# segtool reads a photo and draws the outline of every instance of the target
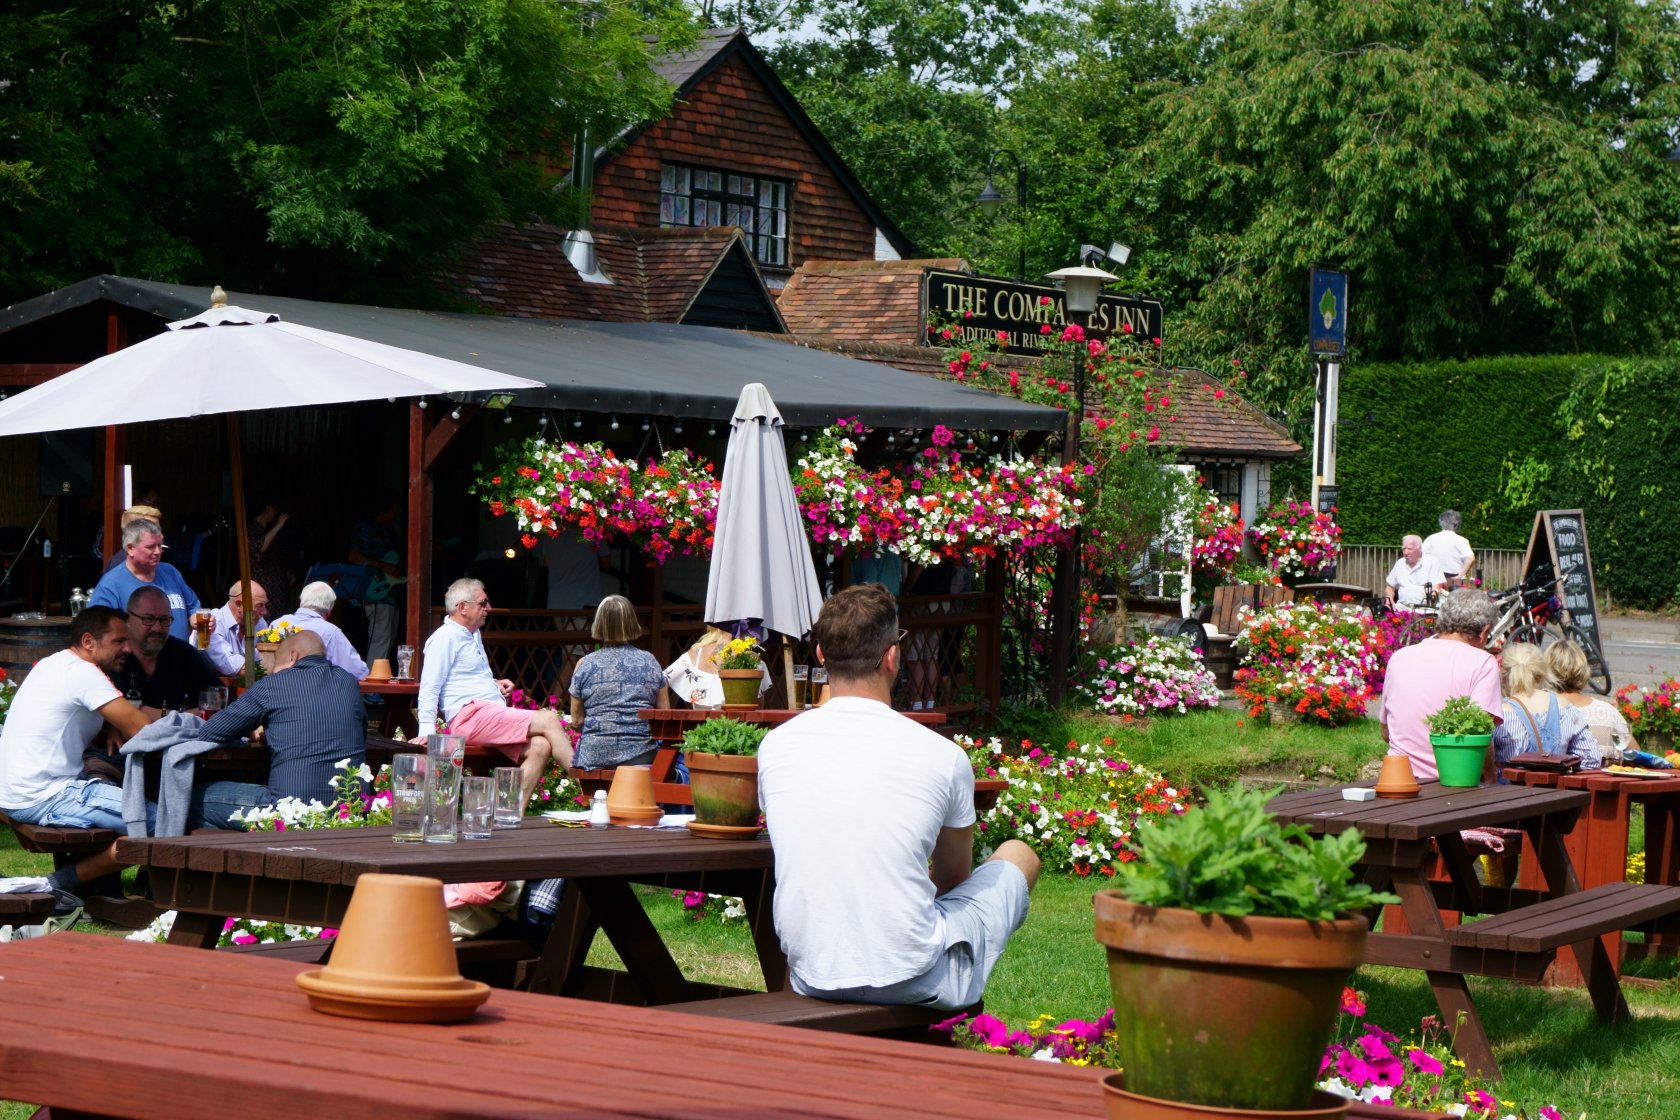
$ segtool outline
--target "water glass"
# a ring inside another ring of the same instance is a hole
[[[492,833],[495,807],[495,784],[490,776],[467,776],[462,779],[461,802],[461,838],[469,840],[489,839]]]
[[[396,647],[397,671],[396,675],[399,680],[408,680],[413,679],[411,675],[415,650],[413,646],[404,644]]]
[[[521,797],[521,770],[517,767],[496,767],[493,772],[495,792],[494,827],[501,829],[520,827],[524,809]]]
[[[428,739],[428,767],[425,802],[426,806],[425,841],[429,843],[454,843],[458,838],[458,820],[465,747],[464,737],[456,735],[430,735]]]
[[[453,762],[459,766],[464,764],[465,744],[465,736],[445,734],[429,734],[427,738],[427,754],[433,760],[445,759]]]
[[[424,839],[426,814],[425,781],[428,770],[427,755],[416,753],[397,753],[391,757],[391,807],[393,840],[398,843],[417,843]]]
[[[201,690],[199,698],[199,710],[206,720],[226,706],[227,689],[223,686],[214,686]]]
[[[804,708],[806,704],[810,674],[810,666],[802,664],[795,664],[792,670],[792,682],[793,694],[791,698],[792,708],[796,710]]]

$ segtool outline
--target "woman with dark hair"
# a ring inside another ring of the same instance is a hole
[[[583,770],[621,766],[651,764],[656,751],[647,722],[637,715],[638,709],[670,707],[670,692],[663,669],[651,653],[629,644],[643,634],[633,606],[624,596],[612,595],[600,601],[590,633],[602,646],[580,660],[570,682],[572,724],[581,734],[573,764]]]

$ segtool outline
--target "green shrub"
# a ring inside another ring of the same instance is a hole
[[[1465,694],[1449,698],[1443,706],[1426,717],[1426,723],[1431,734],[1443,736],[1474,736],[1491,735],[1494,725],[1493,716]]]
[[[768,730],[765,726],[746,723],[729,717],[715,716],[691,726],[684,734],[683,747],[686,752],[718,755],[754,756]]]

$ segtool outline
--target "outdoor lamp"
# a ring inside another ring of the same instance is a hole
[[[645,418],[641,425],[641,430],[648,431],[650,427],[650,423]]]
[[[716,436],[716,429],[715,424],[711,424],[713,425],[709,425],[707,433],[708,436]]]
[[[679,418],[675,423],[673,428],[674,434],[682,434],[683,430],[683,426],[681,421]]]
[[[513,421],[513,417],[511,411],[504,414],[503,425],[510,425]]]
[[[418,401],[418,408],[425,410],[428,406],[428,401],[422,396]]]
[[[580,416],[574,418],[572,426],[576,429],[582,427],[583,423]]]
[[[615,415],[610,419],[610,429],[616,431],[619,427],[619,423]]]
[[[1065,309],[1069,314],[1087,315],[1096,309],[1101,286],[1106,282],[1117,281],[1117,277],[1101,269],[1083,265],[1063,268],[1047,274],[1047,278],[1061,282],[1064,289]]]
[[[450,415],[450,419],[453,421],[459,421],[461,417],[461,412],[458,406],[451,410]]]
[[[1002,194],[996,187],[988,170],[988,178],[982,190],[976,200],[983,213],[988,219],[995,218],[1001,208],[1004,198]]]

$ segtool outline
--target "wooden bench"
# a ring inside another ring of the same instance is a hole
[[[47,917],[56,905],[56,895],[49,893],[10,893],[0,894],[0,924],[14,924],[7,920],[21,917]]]
[[[1486,966],[1507,963],[1514,975],[1531,970],[1537,960],[1543,966],[1560,947],[1592,942],[1607,933],[1633,929],[1649,929],[1661,932],[1680,930],[1680,887],[1631,883],[1611,883],[1553,898],[1446,929],[1445,938],[1456,954],[1467,951],[1483,954]],[[1588,988],[1600,1018],[1608,1022],[1627,1018],[1628,1010],[1615,974],[1607,967],[1601,976],[1584,966],[1592,957],[1585,951],[1578,953]]]
[[[0,811],[0,822],[13,831],[25,851],[53,856],[55,868],[68,863],[73,863],[88,855],[110,847],[117,840],[117,834],[110,829],[32,825],[18,821]]]
[[[811,1029],[945,1045],[952,1044],[951,1032],[931,1030],[932,1025],[965,1013],[978,1013],[979,1004],[962,1012],[903,1005],[889,1005],[828,1001],[802,996],[789,990],[739,995],[662,1005],[660,1009],[704,1016],[773,1025],[802,1027]]]
[[[524,964],[539,959],[539,950],[528,942],[515,938],[479,938],[455,942],[458,964],[464,977],[488,983],[493,987],[515,988],[522,978]],[[261,958],[320,964],[328,959],[333,943],[331,939],[308,940],[223,946],[216,951],[249,954]]]

